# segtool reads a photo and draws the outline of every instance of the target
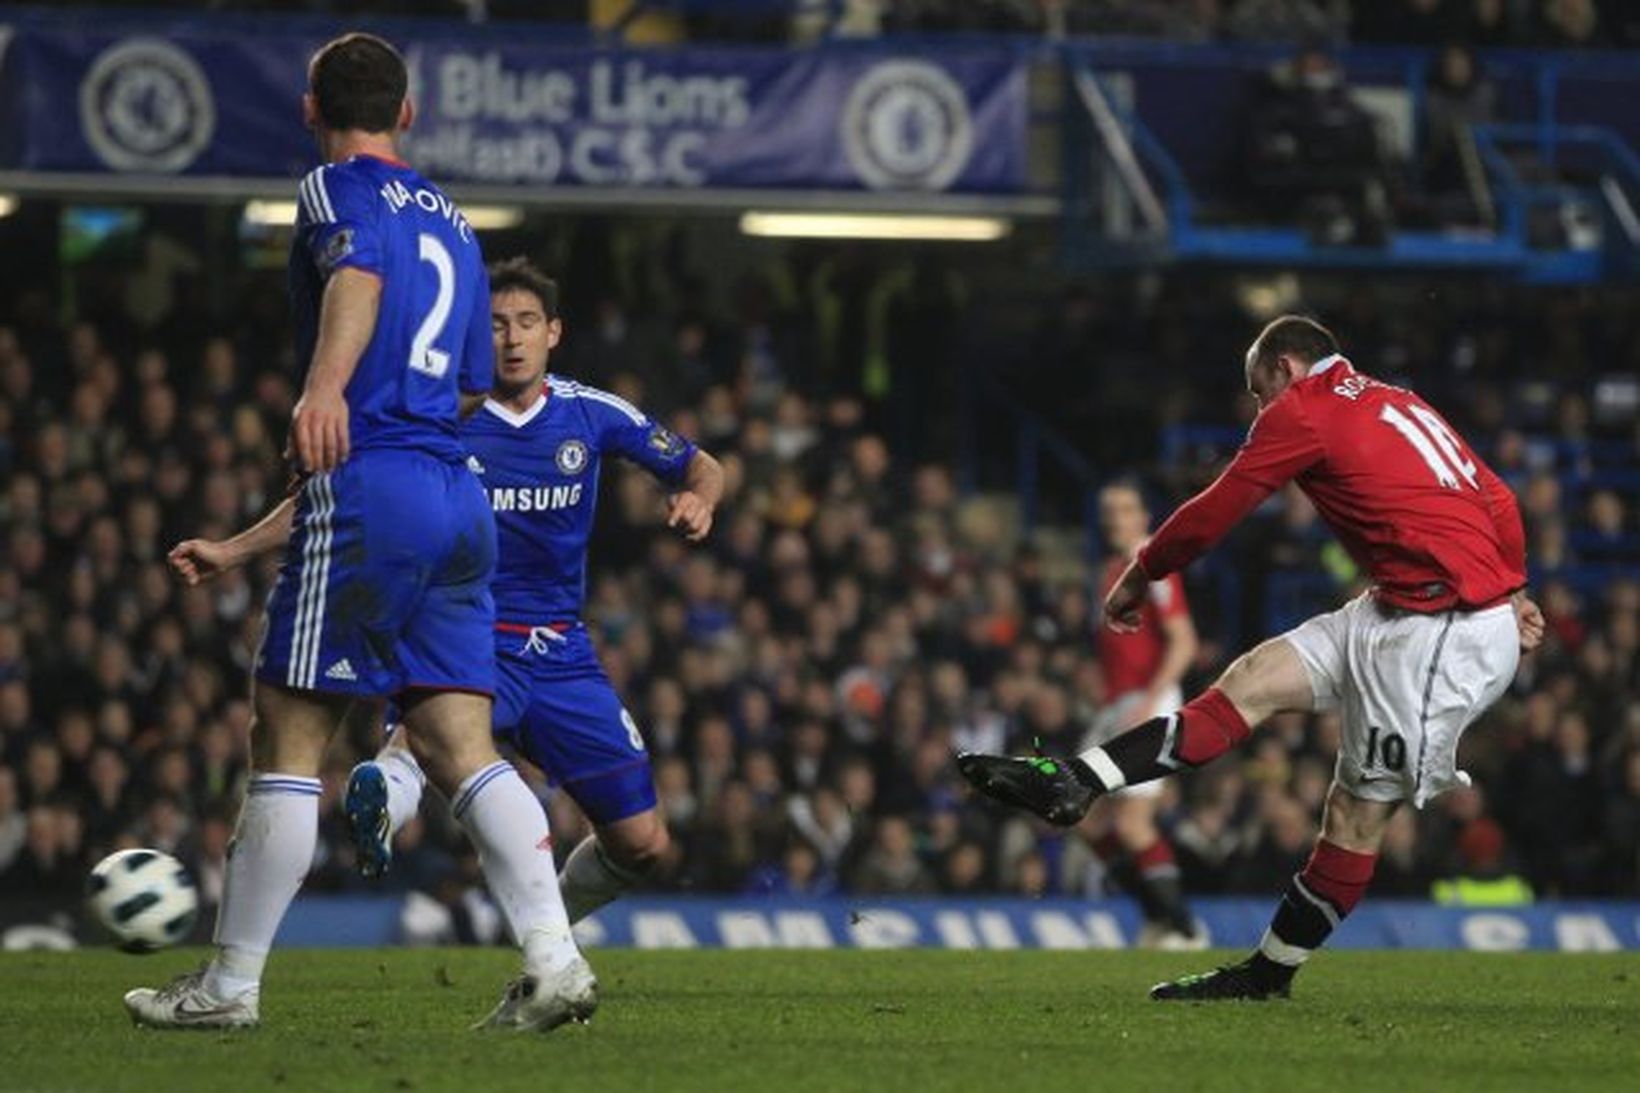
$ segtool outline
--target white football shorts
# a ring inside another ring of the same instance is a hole
[[[1382,802],[1409,800],[1419,809],[1438,794],[1470,782],[1468,775],[1456,768],[1461,733],[1502,695],[1513,679],[1519,662],[1519,634],[1513,606],[1508,602],[1480,611],[1450,610],[1433,614],[1416,613],[1381,604],[1368,592],[1330,613],[1314,617],[1283,636],[1294,647],[1309,672],[1316,710],[1341,709],[1343,728],[1334,779],[1355,797]]]

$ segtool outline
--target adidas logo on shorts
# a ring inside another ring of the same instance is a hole
[[[325,674],[326,678],[335,680],[352,682],[357,681],[357,676],[349,661],[345,657],[331,665]]]

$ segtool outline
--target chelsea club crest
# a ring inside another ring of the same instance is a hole
[[[216,111],[211,85],[202,67],[188,52],[163,39],[142,37],[123,40],[100,53],[83,79],[80,91],[81,129],[86,142],[107,166],[117,171],[175,173],[187,169],[210,144],[216,124]]]
[[[587,461],[587,447],[582,441],[575,439],[565,440],[558,448],[555,457],[556,465],[560,472],[566,475],[578,474],[585,468]]]

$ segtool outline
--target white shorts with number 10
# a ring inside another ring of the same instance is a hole
[[[1307,667],[1317,710],[1341,708],[1344,729],[1334,779],[1357,798],[1382,802],[1409,800],[1420,809],[1436,795],[1470,781],[1455,765],[1461,733],[1502,695],[1514,677],[1519,659],[1519,634],[1513,606],[1509,602],[1477,612],[1454,610],[1425,615],[1382,605],[1367,592],[1334,612],[1313,618],[1285,635]]]

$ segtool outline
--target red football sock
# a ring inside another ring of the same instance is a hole
[[[1103,792],[1164,777],[1178,769],[1204,765],[1242,742],[1250,735],[1251,727],[1221,690],[1210,688],[1172,715],[1153,718],[1101,746],[1091,748],[1079,755],[1079,776]]]
[[[1165,838],[1158,838],[1155,842],[1135,856],[1135,863],[1142,874],[1146,874],[1162,871],[1176,871],[1175,860],[1171,846]]]
[[[1238,745],[1250,735],[1251,728],[1229,699],[1217,687],[1206,690],[1180,709],[1174,755],[1185,764],[1194,767],[1204,765]]]
[[[1375,868],[1377,855],[1349,850],[1323,838],[1318,840],[1312,853],[1298,878],[1313,894],[1327,900],[1337,911],[1340,917],[1347,915],[1359,901],[1369,884]]]

